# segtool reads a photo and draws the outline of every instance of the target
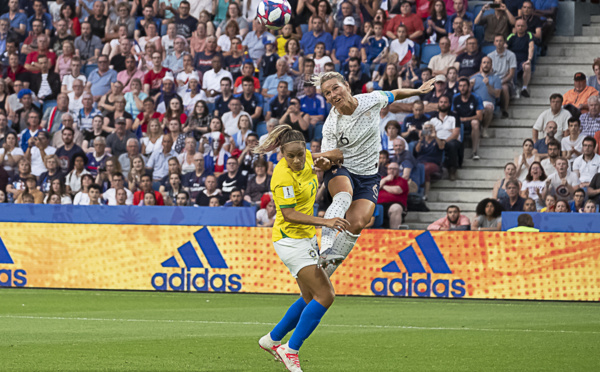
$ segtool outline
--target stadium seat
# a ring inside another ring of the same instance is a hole
[[[421,52],[421,68],[427,67],[429,62],[433,56],[438,55],[442,52],[441,51],[440,48],[438,44],[425,44]]]
[[[85,65],[83,69],[83,74],[88,78],[92,71],[98,68],[98,66],[96,65]]]
[[[58,105],[56,100],[48,100],[50,101],[45,101],[42,108],[42,112],[45,113],[48,108],[52,108]]]
[[[383,217],[384,210],[383,206],[379,204],[376,204],[376,208],[375,208],[373,216],[375,217],[375,220],[373,225],[372,228],[381,228],[383,224],[384,220],[384,215]]]
[[[496,50],[495,46],[493,45],[487,45],[482,47],[482,53],[486,55],[487,55],[492,52]]]
[[[262,135],[267,134],[267,129],[266,124],[265,122],[261,122],[259,123],[258,123],[255,129],[257,134],[259,137],[259,139]]]
[[[419,195],[423,195],[424,193],[425,173],[425,168],[424,164],[420,163],[415,167],[414,167],[411,173],[410,178],[416,183],[419,188],[418,193]]]
[[[415,56],[416,55],[418,59],[420,58],[421,54],[421,45],[416,43],[414,45]]]

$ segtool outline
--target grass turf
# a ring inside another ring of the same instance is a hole
[[[296,297],[275,295],[174,293],[0,289],[0,370],[56,370],[217,371],[285,371],[284,367],[259,348],[256,341],[273,327]],[[598,303],[580,303],[379,298],[338,297],[318,328],[306,342],[299,356],[304,371],[454,371],[595,370],[600,364],[600,311]]]

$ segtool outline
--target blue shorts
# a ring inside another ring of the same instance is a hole
[[[378,194],[380,186],[381,176],[377,174],[367,176],[359,175],[355,175],[342,166],[332,166],[324,175],[324,182],[326,189],[328,186],[328,182],[335,177],[340,176],[348,177],[350,181],[353,191],[353,200],[364,199],[371,201],[375,204],[377,204]],[[331,202],[331,195],[329,199]],[[329,195],[329,193],[325,194]]]

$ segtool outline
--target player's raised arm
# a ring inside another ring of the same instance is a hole
[[[324,171],[328,170],[331,166],[336,165],[341,165],[343,162],[343,153],[338,149],[334,149],[332,150],[316,154],[311,153],[315,167],[316,167]]]
[[[394,96],[395,100],[399,100],[410,97],[414,96],[428,93],[434,89],[434,84],[437,78],[433,78],[425,82],[424,82],[420,88],[416,89],[400,89],[392,90],[391,92]]]

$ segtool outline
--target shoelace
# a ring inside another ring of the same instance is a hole
[[[290,359],[296,366],[300,368],[300,366],[298,354],[290,353],[286,353],[286,358]]]

